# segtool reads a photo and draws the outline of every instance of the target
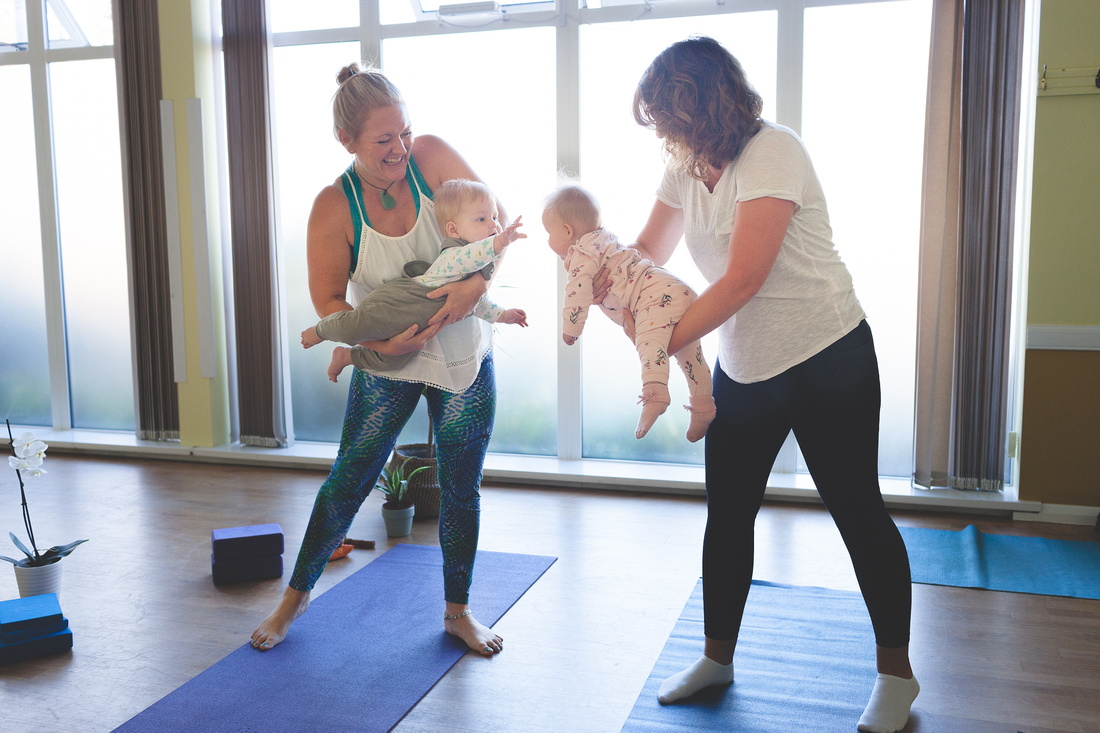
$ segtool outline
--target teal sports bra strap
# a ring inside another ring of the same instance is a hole
[[[361,185],[355,172],[353,163],[344,173],[341,178],[342,187],[348,200],[354,227],[354,236],[352,249],[351,272],[354,272],[358,258],[358,251],[362,236],[363,225],[366,218],[365,213],[362,209],[362,200]]]
[[[364,225],[369,227],[370,223],[362,206],[362,188],[353,162],[340,178],[344,192],[349,201],[354,228],[354,240],[352,248],[352,265],[351,270],[353,273],[358,261],[359,249]],[[433,194],[415,163],[414,159],[410,157],[406,172],[406,179],[413,194],[416,217],[419,217],[421,192],[431,200],[434,200]]]

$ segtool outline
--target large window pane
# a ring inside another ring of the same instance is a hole
[[[47,347],[42,254],[29,68],[24,66],[0,66],[0,89],[4,89],[5,113],[0,115],[0,172],[0,235],[0,313],[0,390],[0,418],[7,418],[16,423],[47,425],[51,424],[49,372]]]
[[[764,117],[773,117],[776,81],[776,12],[764,12],[587,26],[580,27],[581,99],[581,181],[596,194],[602,205],[605,225],[625,242],[632,242],[643,226],[653,204],[664,167],[661,144],[654,133],[635,124],[631,111],[635,86],[651,60],[668,45],[694,34],[707,34],[722,42],[740,61],[765,102]],[[671,366],[669,384],[673,404],[640,442],[633,437],[639,413],[640,368],[636,351],[618,326],[602,315],[591,316],[579,344],[583,350],[583,454],[587,457],[702,463],[702,443],[689,444],[685,437],[690,415],[679,406],[689,402],[685,380],[675,361]],[[706,286],[685,248],[680,246],[666,267],[700,291]],[[710,336],[703,343],[708,362],[713,365],[716,354],[716,337]],[[623,375],[621,379],[606,379],[608,373]]]
[[[134,401],[128,290],[115,69],[113,59],[50,64],[60,235],[69,357],[73,427],[132,430],[134,426]]]
[[[286,32],[332,28],[358,27],[359,23],[359,0],[325,0],[321,2],[303,2],[299,0],[268,0],[270,22],[272,32]],[[382,0],[383,5],[405,2],[405,0]]]
[[[880,475],[909,476],[912,469],[912,446],[920,197],[931,0],[893,2],[807,9],[805,18],[803,134],[826,193],[837,247],[853,275],[856,291],[873,329],[880,366],[883,396],[880,438]]]
[[[437,134],[454,146],[503,201],[511,218],[522,214],[528,236],[510,247],[489,296],[503,306],[524,309],[531,327],[496,326],[496,369],[499,400],[491,451],[553,455],[556,451],[556,347],[559,332],[556,298],[558,258],[549,250],[541,224],[541,200],[556,184],[554,29],[531,28],[502,32],[487,32],[387,40],[383,47],[384,69],[406,97],[414,132]],[[439,59],[461,59],[463,81],[457,84],[453,74],[438,72]]]
[[[332,132],[332,97],[337,88],[336,75],[342,67],[359,58],[359,44],[346,43],[275,48],[272,65],[272,98],[277,166],[277,254],[283,279],[289,332],[286,341],[290,350],[290,390],[295,437],[300,440],[338,442],[347,395],[348,379],[333,385],[325,376],[332,349],[322,346],[302,350],[296,335],[318,320],[309,296],[306,274],[306,226],[312,202],[322,188],[334,182],[349,163],[349,157]]]
[[[13,0],[0,0],[0,53],[7,52],[27,51],[28,31],[26,22],[25,7],[22,2],[17,3]]]
[[[47,0],[47,28],[50,48],[59,48],[95,46],[108,46],[113,44],[113,23],[111,0]]]

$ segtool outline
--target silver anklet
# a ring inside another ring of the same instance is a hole
[[[452,621],[457,620],[470,614],[472,610],[467,609],[462,612],[458,614],[454,615],[444,615],[444,621]]]

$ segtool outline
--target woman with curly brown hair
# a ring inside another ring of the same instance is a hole
[[[674,702],[709,686],[732,683],[734,650],[753,573],[754,523],[764,495],[771,466],[788,433],[793,430],[820,495],[848,548],[876,635],[878,678],[858,728],[867,731],[897,731],[904,727],[919,689],[908,659],[911,589],[907,550],[879,492],[877,464],[880,393],[877,359],[871,333],[848,271],[835,249],[822,189],[801,139],[790,129],[760,119],[762,103],[734,57],[714,39],[695,36],[663,50],[644,73],[634,96],[634,118],[664,140],[669,162],[649,218],[635,246],[658,265],[666,263],[681,237],[710,284],[675,327],[669,354],[717,328],[721,343],[713,380],[717,414],[706,435],[705,451],[708,516],[703,549],[705,655],[690,667],[665,681],[658,692],[661,703]]]

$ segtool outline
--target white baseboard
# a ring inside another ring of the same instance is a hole
[[[1092,526],[1096,524],[1100,508],[1069,505],[1043,504],[1041,509],[1037,512],[1016,512],[1012,515],[1014,520]]]

